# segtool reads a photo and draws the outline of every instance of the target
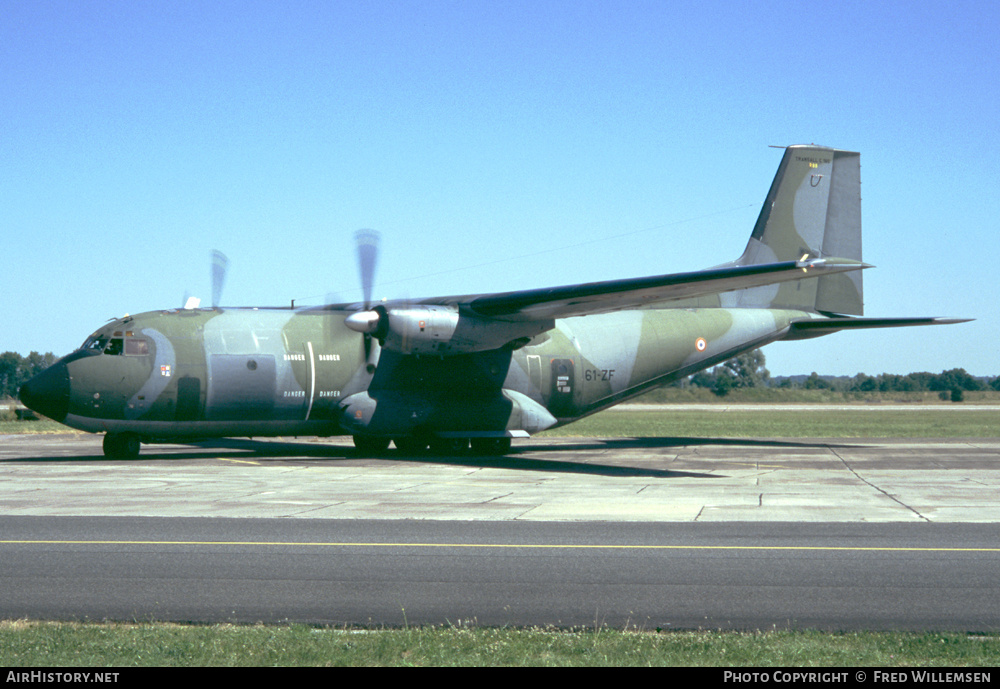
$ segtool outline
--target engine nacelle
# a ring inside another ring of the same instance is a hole
[[[379,339],[384,348],[406,354],[438,354],[449,353],[451,341],[459,325],[459,313],[457,308],[441,306],[418,306],[410,307],[394,308],[387,310],[387,326],[385,335]]]
[[[503,321],[462,314],[457,307],[439,305],[387,306],[379,305],[373,309],[352,314],[344,321],[349,329],[375,336],[383,348],[405,354],[451,355],[496,349],[522,339],[526,340],[553,327],[553,321]]]

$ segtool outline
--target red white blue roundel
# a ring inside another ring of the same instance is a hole
[[[701,352],[705,351],[707,347],[707,343],[704,338],[698,337],[695,344],[697,351]]]

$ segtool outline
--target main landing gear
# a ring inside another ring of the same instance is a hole
[[[138,457],[140,452],[140,440],[139,436],[133,433],[109,433],[104,436],[103,443],[103,451],[106,457],[117,459],[133,459]]]
[[[511,449],[511,439],[504,437],[502,438],[475,438],[471,439],[471,450],[474,455],[497,456],[507,455]]]
[[[390,443],[390,439],[385,437],[360,435],[354,435],[353,438],[354,445],[360,454],[370,456],[375,456],[380,455],[386,452]]]
[[[393,438],[392,441],[399,453],[406,455],[419,455],[427,453],[437,456],[456,456],[469,454],[470,448],[472,456],[501,456],[509,453],[511,449],[511,439],[506,437],[472,438],[441,438],[434,436],[408,435]],[[353,439],[355,447],[361,455],[376,456],[386,453],[389,445],[389,439],[384,437],[355,435]]]

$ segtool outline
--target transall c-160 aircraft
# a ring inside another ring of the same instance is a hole
[[[962,322],[936,318],[864,318],[861,251],[860,154],[811,145],[787,147],[743,254],[735,261],[702,271],[510,292],[371,303],[374,235],[359,232],[364,303],[292,308],[188,308],[149,312],[117,319],[94,332],[83,345],[22,386],[19,396],[29,408],[74,428],[104,435],[104,454],[113,457],[136,457],[142,443],[228,437],[351,434],[360,453],[380,453],[392,442],[401,452],[464,452],[497,455],[509,452],[512,440],[576,420],[770,342],[811,338],[843,330]]]

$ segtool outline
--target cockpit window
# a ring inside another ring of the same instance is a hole
[[[95,335],[87,339],[80,349],[84,351],[101,352],[107,343],[107,338],[106,338]]]
[[[150,354],[150,341],[141,337],[132,337],[132,331],[125,333],[129,337],[122,337],[122,333],[115,332],[115,337],[110,338],[96,334],[87,339],[79,349],[91,353],[101,353],[109,355],[123,355],[141,356]]]
[[[144,339],[136,339],[130,338],[125,340],[125,355],[149,355],[149,342]]]

